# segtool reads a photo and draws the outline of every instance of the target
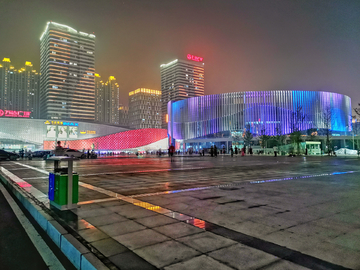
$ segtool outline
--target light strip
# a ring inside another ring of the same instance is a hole
[[[40,42],[41,41],[45,33],[47,32],[50,22],[48,22],[45,29],[40,38]]]
[[[49,27],[49,24],[53,24],[57,26],[68,28],[69,31],[74,31],[72,32],[78,33],[78,31],[73,28],[66,25],[61,24],[53,22],[48,22],[46,26],[45,30],[42,34],[40,38],[40,42],[41,41],[44,35],[47,31]]]
[[[159,66],[161,67],[166,67],[177,62],[179,60],[177,59],[173,61],[172,61],[167,64],[163,64]]]

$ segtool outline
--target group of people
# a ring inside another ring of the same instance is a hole
[[[32,152],[29,148],[29,150],[25,149],[26,150],[22,149],[20,150],[19,151],[19,155],[21,158],[28,157],[30,159],[32,159]],[[15,151],[14,152],[15,154]]]
[[[233,157],[235,153],[235,157],[236,156],[240,153],[241,153],[241,156],[245,156],[246,152],[246,147],[244,146],[241,148],[237,148],[237,146],[235,146],[234,150],[232,147],[230,150],[231,157]],[[251,146],[249,146],[248,151],[247,153],[251,155],[253,154],[253,150]]]

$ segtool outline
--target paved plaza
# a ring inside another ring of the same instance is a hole
[[[32,194],[32,199],[47,208],[62,226],[62,233],[72,235],[84,245],[78,249],[85,249],[102,262],[102,266],[113,269],[247,269],[360,269],[360,159],[336,157],[281,157],[259,156],[232,157],[228,156],[209,157],[188,156],[174,158],[173,162],[167,157],[113,158],[75,161],[74,169],[80,176],[79,209],[61,212],[49,207],[49,202],[45,198],[48,191],[48,173],[54,169],[51,162],[42,160],[1,162],[2,174],[14,175],[25,181],[24,190]]]

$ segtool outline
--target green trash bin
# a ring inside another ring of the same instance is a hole
[[[68,201],[68,175],[66,174],[61,174],[57,173],[55,174],[54,193],[54,202],[59,205],[67,205]],[[72,201],[73,205],[78,203],[78,189],[79,175],[77,174],[73,174],[73,186]]]

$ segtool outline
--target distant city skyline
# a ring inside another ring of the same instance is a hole
[[[15,1],[0,1],[0,14],[2,21],[0,36],[6,37],[6,41],[0,44],[0,56],[11,58],[14,66],[21,66],[25,60],[31,61],[36,69],[40,67],[39,39],[47,21],[55,21],[96,35],[96,72],[108,76],[115,76],[118,80],[120,91],[120,102],[126,105],[129,92],[140,87],[160,89],[160,64],[184,57],[189,53],[203,57],[206,63],[207,79],[205,90],[205,95],[238,91],[262,91],[288,89],[299,90],[335,92],[351,96],[353,107],[360,102],[360,79],[358,75],[360,67],[359,25],[360,1],[289,1],[285,0],[271,1],[186,1],[148,1],[138,0],[108,1],[104,4],[92,0],[75,2],[66,0],[60,3],[37,0],[27,2]]]

